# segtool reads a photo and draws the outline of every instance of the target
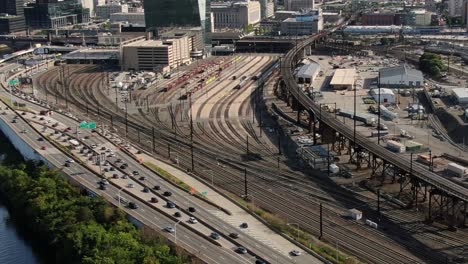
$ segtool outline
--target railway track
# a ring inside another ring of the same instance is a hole
[[[317,234],[318,204],[318,199],[324,199],[325,195],[330,194],[332,187],[322,192],[322,186],[299,180],[293,171],[285,170],[278,175],[277,171],[271,168],[271,162],[265,162],[265,165],[256,163],[246,164],[238,160],[238,154],[227,154],[225,150],[227,157],[218,159],[220,151],[212,147],[213,141],[208,137],[209,144],[197,141],[195,145],[199,164],[203,163],[205,168],[217,168],[216,185],[220,185],[232,192],[239,195],[243,193],[243,186],[242,175],[238,173],[247,165],[249,172],[249,177],[252,177],[252,187],[255,191],[256,203],[272,212],[278,213],[290,219],[294,219],[303,224],[305,229]],[[388,263],[392,262],[403,263],[405,259],[409,261],[410,257],[397,252],[402,248],[391,248],[382,246],[382,251],[369,252],[364,243],[377,244],[368,238],[375,234],[374,230],[366,230],[364,234],[354,237],[357,231],[348,230],[330,231],[325,234],[331,238],[339,238],[344,242],[342,246],[371,262]],[[103,100],[106,95],[97,87],[99,82],[92,82],[87,78],[82,78],[75,83],[84,83],[79,87],[87,92],[81,96],[77,96],[73,98],[78,108],[84,109],[86,103],[91,104],[90,112],[97,113],[96,105],[101,104],[101,112],[107,120],[111,113],[114,117],[114,124],[123,132],[125,121],[121,110],[116,112],[110,101]],[[183,148],[188,149],[189,145],[186,136],[181,136],[184,129],[177,126],[175,121],[176,130],[179,134],[178,140],[174,138],[171,128],[153,112],[155,118],[149,124],[147,119],[143,119],[141,114],[148,116],[140,111],[138,115],[130,117],[128,123],[130,129],[139,130],[141,134],[142,142],[151,142],[151,130],[141,124],[159,125],[161,135],[157,139],[158,145],[165,146],[169,144],[174,146],[178,144]],[[189,152],[179,151],[179,160],[181,164],[190,164],[190,157]],[[197,122],[198,134],[206,136],[213,133]],[[319,191],[324,195],[317,195],[314,199],[305,197],[310,194]],[[257,190],[274,189],[274,193],[262,194]],[[336,216],[325,219],[326,225],[333,225],[333,220]],[[336,208],[328,209],[324,209],[327,214],[333,215]],[[241,147],[235,149],[237,153],[246,150]],[[343,195],[343,192],[336,191],[335,195]],[[394,244],[393,240],[387,239],[388,244]],[[146,149],[151,151],[147,144],[142,144]],[[217,166],[218,161],[227,167]],[[302,211],[291,210],[299,207]],[[355,241],[357,240],[363,241],[364,245]],[[227,143],[224,143],[220,146],[226,147]],[[230,127],[224,132],[229,133]],[[379,256],[385,253],[387,257]],[[291,189],[290,184],[296,186]],[[346,221],[344,225],[350,224]]]

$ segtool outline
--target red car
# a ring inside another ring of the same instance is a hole
[[[41,149],[42,150],[47,150],[47,147],[46,146],[42,146]]]

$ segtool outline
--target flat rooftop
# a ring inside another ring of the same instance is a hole
[[[357,74],[356,75],[356,71],[353,67],[353,69],[336,69],[332,79],[330,83],[332,85],[354,85],[355,83],[356,78]]]

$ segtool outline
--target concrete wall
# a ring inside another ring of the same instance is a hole
[[[13,145],[15,149],[19,151],[25,159],[30,160],[43,161],[50,169],[54,169],[56,167],[51,163],[37,152],[29,145],[2,119],[0,119],[0,129],[7,137]]]

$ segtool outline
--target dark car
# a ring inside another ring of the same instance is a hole
[[[139,172],[137,171],[133,171],[133,175],[139,175]]]
[[[115,168],[114,167],[110,167],[109,170],[111,171],[115,171]]]
[[[243,223],[239,226],[242,228],[248,228],[248,224],[244,222],[245,223]]]
[[[181,217],[181,213],[179,212],[175,212],[174,215],[176,217]]]
[[[68,162],[63,165],[66,167],[70,167],[70,162],[69,164]]]
[[[114,172],[113,177],[114,179],[118,179],[119,178],[118,174],[115,174]]]
[[[159,190],[162,188],[158,185],[156,185],[152,188],[155,190]]]
[[[236,250],[237,253],[242,254],[246,254],[247,253],[247,249],[243,247],[238,247]]]
[[[146,180],[146,177],[145,176],[142,176],[138,179],[142,181]]]
[[[102,149],[100,150],[106,150],[106,147],[104,146],[100,148]]]
[[[174,208],[175,208],[175,204],[169,201],[168,201],[166,205],[166,207],[171,209]]]
[[[128,206],[129,204],[129,208],[133,209],[137,209],[139,207],[136,203],[132,202],[129,202]]]
[[[116,161],[116,163],[118,163],[122,162],[122,159],[118,158]]]
[[[211,233],[210,237],[214,239],[214,240],[218,240],[220,237],[220,235],[218,233],[214,232],[212,233]]]
[[[163,194],[164,196],[169,197],[173,194],[169,191],[165,191]]]
[[[99,189],[103,190],[107,190],[107,186],[103,184],[100,184]]]
[[[239,234],[237,233],[231,233],[228,235],[232,238],[237,239],[239,236]]]
[[[45,140],[41,137],[40,137],[36,140],[41,141]]]
[[[150,201],[152,203],[157,203],[158,201],[157,197],[152,197]]]
[[[190,207],[188,208],[189,212],[193,213],[197,211],[196,210],[194,207]]]
[[[120,169],[124,170],[125,168],[126,170],[126,166],[122,165],[121,164]]]
[[[262,260],[258,259],[257,259],[255,263],[256,264],[266,264],[266,262]]]
[[[150,192],[150,189],[148,187],[144,187],[143,192],[148,193]]]

